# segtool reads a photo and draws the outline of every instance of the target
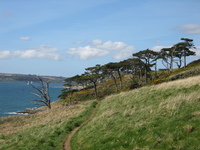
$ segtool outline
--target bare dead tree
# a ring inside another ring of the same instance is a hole
[[[49,95],[49,82],[47,82],[43,81],[38,75],[38,79],[41,86],[41,89],[36,87],[30,82],[28,82],[29,85],[37,91],[37,93],[31,93],[33,94],[40,98],[41,99],[35,99],[32,101],[36,101],[35,102],[34,104],[42,106],[47,106],[50,110],[51,108],[51,99]]]

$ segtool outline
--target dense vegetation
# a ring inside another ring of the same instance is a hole
[[[180,72],[185,71],[188,69],[186,65],[186,57],[196,54],[191,49],[195,48],[192,39],[182,38],[180,39],[184,41],[176,44],[170,48],[162,48],[159,53],[152,50],[147,49],[133,54],[133,58],[131,58],[118,62],[111,62],[106,64],[102,66],[98,65],[91,67],[85,68],[86,72],[81,75],[78,75],[65,79],[67,88],[63,90],[62,94],[58,96],[69,104],[73,102],[80,101],[97,98],[101,98],[110,94],[141,87],[146,85],[162,83],[163,82],[180,78],[183,78],[181,74],[174,76]],[[167,68],[158,71],[157,67],[159,62],[163,64]],[[196,74],[192,70],[192,74],[198,75],[199,71],[195,68]],[[81,85],[81,91],[74,89],[75,84],[79,89]],[[174,64],[177,64],[178,70],[174,69]],[[185,72],[185,77],[191,76],[189,72],[187,72],[187,76]]]

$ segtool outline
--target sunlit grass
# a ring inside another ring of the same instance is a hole
[[[12,150],[25,149],[32,150],[30,149],[39,150],[49,150],[62,149],[62,145],[66,137],[74,128],[78,126],[89,116],[91,111],[93,107],[92,102],[82,103],[83,104],[74,105],[66,107],[63,107],[61,103],[57,102],[52,105],[54,107],[50,110],[47,110],[39,112],[35,114],[26,116],[19,116],[15,117],[1,118],[0,129],[0,149]]]
[[[199,143],[200,113],[200,76],[190,77],[190,78],[167,82],[153,86],[148,86],[130,91],[124,92],[126,90],[130,90],[131,79],[127,77],[126,78],[123,83],[123,90],[116,92],[116,88],[114,82],[108,81],[98,86],[99,98],[104,98],[100,103],[95,116],[89,123],[82,127],[80,131],[76,134],[72,141],[73,150],[84,149],[93,150],[102,149],[102,150],[117,149],[200,149]],[[58,101],[53,103],[51,111],[42,106],[42,111],[31,115],[0,118],[0,149],[12,150],[15,149],[31,149],[38,150],[36,149],[48,150],[61,149],[63,140],[64,140],[68,133],[85,120],[90,113],[92,108],[92,102],[88,102],[80,104],[65,106],[63,102]],[[77,96],[75,100],[89,100],[94,98],[94,89],[87,89]],[[116,93],[108,97],[111,93]]]
[[[196,76],[194,77],[190,77],[186,79],[188,80],[182,79],[181,79],[169,82],[166,82],[159,85],[154,86],[154,88],[162,90],[162,89],[177,88],[175,89],[180,88],[187,88],[194,85],[199,85],[200,83],[200,76]]]
[[[137,149],[200,149],[199,141],[200,119],[200,115],[199,111],[200,105],[200,76],[183,80],[179,80],[154,86],[145,87],[135,90],[109,96],[102,101],[99,106],[95,117],[77,133],[73,139],[72,144],[74,150],[85,149],[95,150],[98,149]]]

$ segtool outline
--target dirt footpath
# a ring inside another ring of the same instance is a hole
[[[95,107],[90,115],[87,120],[84,121],[80,126],[75,128],[67,137],[64,143],[64,150],[71,150],[70,143],[71,139],[76,132],[78,129],[79,131],[79,128],[86,124],[88,122],[92,119],[95,113],[98,106],[98,105],[97,103],[96,107]]]

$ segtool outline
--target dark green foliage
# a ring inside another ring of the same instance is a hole
[[[77,75],[73,77],[67,79],[66,82],[73,81],[79,84],[85,85],[84,90],[86,91],[87,87],[94,87],[93,95],[92,90],[88,90],[85,95],[77,93],[78,97],[74,97],[75,101],[80,101],[87,100],[95,98],[101,98],[105,96],[110,94],[141,87],[147,85],[152,85],[157,84],[168,81],[171,76],[177,74],[178,72],[172,73],[174,72],[173,65],[176,62],[179,68],[183,65],[181,64],[184,63],[184,68],[186,63],[186,57],[196,54],[190,49],[195,48],[192,39],[184,38],[180,39],[184,41],[176,44],[169,48],[163,48],[158,52],[148,49],[134,53],[132,58],[127,59],[119,62],[110,62],[102,66],[98,65],[91,67],[85,68],[86,72],[81,75],[82,76]],[[157,65],[159,59],[166,68],[159,71],[157,71]],[[68,96],[68,92],[64,91],[60,96],[60,98],[64,99]],[[182,74],[172,77],[173,80],[181,78]],[[198,71],[191,74],[190,73],[185,76],[186,77],[192,76],[192,74],[198,75]],[[111,81],[113,82],[106,85],[107,84],[100,84],[103,82],[108,82]],[[127,75],[130,80],[127,80]],[[184,71],[180,69],[179,72]],[[115,86],[115,91],[113,90]]]
[[[111,79],[100,83],[98,83],[97,88],[98,93],[98,97],[96,98],[102,98],[108,95],[110,95],[114,93],[119,93],[120,91],[124,91],[137,88],[145,85],[144,80],[142,81],[142,85],[139,81],[138,83],[138,79],[137,75],[141,73],[137,72],[133,72],[134,76],[130,75],[133,73],[131,73],[126,76],[123,76],[122,81],[123,79],[123,89],[121,90],[116,91],[116,85],[114,81],[114,80]],[[193,68],[185,68],[177,69],[171,74],[170,75],[165,71],[151,72],[152,76],[156,76],[154,74],[156,73],[159,78],[154,79],[153,81],[148,83],[150,85],[161,84],[159,83],[167,82],[171,80],[175,80],[177,79],[184,78],[200,74],[198,64],[199,61],[195,61],[195,66],[198,66]],[[73,97],[73,100],[76,101],[82,101],[94,99],[95,97],[92,87],[88,86],[88,87],[82,90],[78,91],[77,92],[77,96]],[[117,76],[116,79],[116,83],[119,84],[120,80]],[[191,62],[189,66],[194,66],[193,62],[192,64]],[[64,94],[63,98],[67,97]],[[82,94],[78,94],[79,93],[84,93]],[[128,61],[130,64],[132,63]]]
[[[157,64],[156,63],[156,62],[159,58],[159,53],[148,49],[146,50],[141,51],[137,53],[132,54],[134,55],[132,56],[135,57],[139,59],[144,62],[144,66],[145,78],[145,83],[148,83],[152,78],[151,73],[150,75],[151,67],[152,67]]]
[[[181,68],[183,62],[184,64],[184,69],[186,66],[186,57],[190,56],[195,55],[195,52],[189,49],[195,48],[193,42],[192,44],[193,40],[192,39],[182,38],[180,39],[184,41],[185,42],[180,42],[175,45],[174,46],[175,50],[174,48],[174,55],[177,59],[178,57],[178,61],[176,61],[178,68]]]

